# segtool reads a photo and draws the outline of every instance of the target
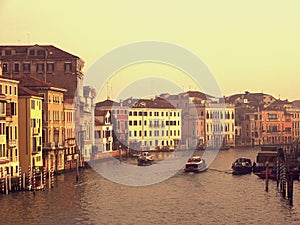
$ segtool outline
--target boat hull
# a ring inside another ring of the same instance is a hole
[[[232,168],[233,170],[232,174],[234,175],[238,175],[251,174],[252,172],[252,167],[234,167]]]

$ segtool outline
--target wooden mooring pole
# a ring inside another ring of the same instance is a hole
[[[266,186],[265,189],[267,193],[269,189],[268,186],[268,178],[269,180],[268,176],[269,166],[268,161],[266,161],[266,172],[265,170],[266,174]]]
[[[287,195],[289,202],[289,203],[292,207],[293,203],[293,183],[294,177],[292,176],[294,176],[290,169],[290,162],[288,158],[287,163],[287,179],[288,177],[287,182]]]

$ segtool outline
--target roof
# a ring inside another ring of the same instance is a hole
[[[108,99],[107,100],[100,102],[96,103],[96,108],[101,107],[109,107],[116,106],[120,106],[120,103],[112,101],[113,100]]]
[[[17,58],[23,59],[25,54],[29,58],[27,59],[36,58],[41,58],[41,57],[49,59],[59,59],[74,58],[79,59],[79,57],[63,50],[52,45],[41,45],[35,44],[37,45],[0,45],[0,53],[2,50],[9,49],[13,49],[17,52],[16,53],[15,55],[10,55],[0,56],[0,58],[10,58],[19,59]],[[32,56],[28,55],[29,49],[34,49],[34,48],[38,49],[42,49],[46,50],[46,51],[45,55],[37,56],[38,55]]]
[[[101,116],[105,117],[107,114],[108,110],[95,110],[95,116]]]
[[[40,80],[33,76],[27,74],[25,75],[16,76],[16,79],[19,80],[20,84],[24,86],[25,87],[32,89],[49,89],[58,91],[65,92],[68,90],[63,88],[62,88],[55,85],[51,83]]]
[[[268,105],[276,100],[274,97],[268,94],[262,93],[251,93],[247,91],[245,91],[245,93],[231,95],[226,97],[226,102],[228,102],[237,105],[235,106],[248,105],[254,107],[258,107],[262,108],[268,106]]]
[[[167,100],[159,97],[154,98],[156,99],[127,99],[124,101],[124,105],[125,105],[132,108],[154,108],[171,109],[175,109],[176,107]]]
[[[29,89],[21,85],[19,85],[18,88],[18,96],[22,97],[20,96],[27,97],[25,96],[29,97],[32,96],[42,98],[42,96],[41,96],[36,92]]]
[[[299,108],[300,108],[300,100],[296,100],[292,102],[294,106],[294,107]]]
[[[287,100],[278,100],[280,99],[277,100],[273,102],[265,108],[267,109],[265,110],[285,110],[286,108],[290,108],[294,105],[292,103]]]

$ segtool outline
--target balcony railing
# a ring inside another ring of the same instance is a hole
[[[33,128],[32,129],[33,135],[38,135],[40,132],[40,128],[39,127],[35,127]]]
[[[8,147],[13,148],[11,147],[16,147],[17,141],[16,139],[8,139],[7,142]]]
[[[37,147],[33,147],[32,150],[32,154],[36,154],[41,152],[42,151],[42,147],[40,146],[35,146]]]

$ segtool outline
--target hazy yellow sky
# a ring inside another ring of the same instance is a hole
[[[218,83],[224,95],[229,95],[247,91],[268,93],[276,97],[292,100],[300,99],[299,85],[300,81],[300,1],[296,0],[279,1],[273,0],[253,0],[249,1],[237,0],[212,0],[208,1],[194,0],[183,1],[157,0],[146,1],[138,0],[115,1],[93,0],[82,1],[70,0],[54,0],[50,1],[32,0],[0,0],[0,22],[1,20],[0,44],[52,44],[80,57],[86,62],[85,71],[101,56],[119,46],[134,42],[146,40],[155,40],[173,43],[187,49],[195,54],[208,66]],[[194,88],[186,78],[176,83],[185,89]],[[113,86],[112,97],[122,88],[115,84],[110,84]],[[152,72],[144,70],[144,76]],[[141,68],[137,67],[137,73],[141,73]],[[134,69],[127,69],[131,73],[135,73]],[[125,69],[121,74],[127,74]],[[168,69],[161,73],[168,73]]]

